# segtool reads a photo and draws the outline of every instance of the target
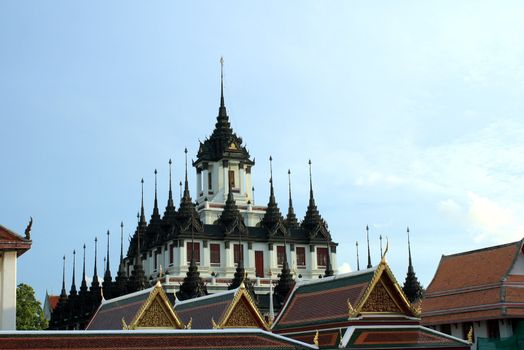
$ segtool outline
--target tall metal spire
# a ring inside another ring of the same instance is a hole
[[[155,185],[154,200],[154,204],[153,215],[157,215],[159,216],[158,204],[157,197],[157,169],[154,170],[155,180]]]
[[[223,57],[220,58],[221,70],[221,94],[220,107],[225,107],[224,97],[223,88],[223,71],[224,61]]]
[[[311,158],[308,163],[309,165],[309,174],[310,192],[310,201],[312,200],[314,201],[313,191],[312,182],[312,167]]]
[[[72,283],[70,291],[70,296],[76,296],[77,294],[76,284],[75,281],[76,263],[76,250],[73,250],[73,260],[72,279]]]
[[[65,264],[66,258],[64,254],[63,259],[63,273],[62,284],[62,288],[60,296],[61,301],[62,300],[66,300],[67,298],[67,293],[65,287]]]
[[[91,290],[96,289],[99,287],[99,284],[97,272],[97,238],[96,236],[94,240],[95,244],[95,248],[94,263],[94,270],[92,282],[91,286]]]
[[[120,252],[120,263],[124,262],[123,261],[123,229],[124,225],[122,220],[120,225],[121,229],[121,237]]]
[[[109,248],[110,242],[110,232],[111,231],[107,230],[107,251],[105,259],[104,257],[105,268],[103,282],[102,284],[103,286],[104,299],[108,299],[112,298],[113,285],[112,284],[112,278],[110,270]]]
[[[173,160],[169,159],[169,193],[168,202],[168,206],[174,207],[174,204],[172,194],[172,161]]]
[[[357,271],[361,270],[360,269],[359,260],[359,251],[358,247],[359,245],[357,240],[356,243],[356,250],[357,266]]]
[[[140,223],[142,224],[146,224],[145,214],[144,209],[144,180],[142,177],[141,182],[141,204]]]
[[[291,175],[290,169],[288,169],[288,185],[289,201],[288,212],[286,217],[285,222],[286,227],[290,228],[294,228],[298,227],[298,223],[294,210],[292,201],[291,186],[291,178],[290,173]]]
[[[169,159],[169,192],[168,199],[163,218],[163,221],[169,223],[174,223],[176,214],[176,210],[174,205],[172,187],[172,161],[173,160]]]
[[[272,197],[273,200],[274,198],[274,190],[273,185],[272,168],[272,157],[271,154],[269,158],[270,168],[270,201]]]
[[[382,241],[382,237],[381,233],[379,237],[380,243],[380,255],[382,258],[383,254]]]
[[[87,285],[86,277],[85,272],[85,261],[86,253],[85,255],[86,247],[85,242],[83,245],[83,261],[82,276],[82,280],[80,290],[80,294],[82,297],[86,293],[88,288]]]
[[[369,228],[367,224],[366,226],[367,244],[368,261],[367,268],[371,268],[372,267],[370,253],[369,235]]]
[[[111,231],[107,230],[107,250],[106,269],[106,273],[109,273],[110,275],[110,262],[109,258],[110,256],[109,252],[110,244],[110,232]]]
[[[410,245],[410,232],[409,227],[407,227],[407,231],[408,245],[408,251],[409,261],[409,265],[407,266],[412,267],[412,261]]]
[[[331,238],[327,225],[324,220],[321,216],[316,206],[313,194],[312,179],[312,171],[311,160],[307,163],[309,164],[310,190],[310,194],[309,203],[307,209],[306,214],[300,226],[305,229],[306,232],[310,238],[318,238],[325,239],[329,242]]]

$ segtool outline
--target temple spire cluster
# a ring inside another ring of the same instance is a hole
[[[222,289],[244,287],[250,292],[254,300],[258,300],[254,285],[255,278],[266,279],[275,287],[274,301],[281,305],[297,279],[333,276],[336,270],[336,243],[332,241],[328,226],[318,210],[313,190],[312,163],[309,159],[309,202],[303,219],[298,221],[292,197],[291,170],[287,170],[287,213],[284,218],[277,201],[275,183],[278,174],[273,172],[273,157],[269,155],[269,195],[262,205],[255,203],[254,188],[251,177],[255,159],[251,157],[243,140],[232,129],[225,102],[224,89],[224,60],[220,59],[220,104],[212,134],[199,144],[196,159],[190,161],[196,172],[194,202],[189,188],[188,149],[184,149],[184,172],[180,187],[180,202],[176,208],[173,196],[173,160],[168,159],[168,181],[167,202],[162,216],[159,207],[159,171],[154,168],[154,187],[152,208],[149,222],[146,217],[144,179],[140,180],[140,205],[137,215],[136,229],[130,236],[127,252],[124,252],[124,223],[120,223],[120,254],[115,276],[111,274],[110,233],[107,229],[107,244],[104,259],[102,281],[99,281],[97,266],[98,241],[95,237],[93,278],[88,290],[85,273],[85,246],[83,262],[82,285],[78,294],[73,274],[71,290],[68,297],[63,280],[62,302],[66,305],[78,295],[83,297],[82,316],[75,319],[63,314],[51,326],[57,329],[67,320],[80,323],[103,298],[107,300],[150,287],[153,281],[160,281],[181,300],[202,296]],[[260,287],[257,280],[257,291],[270,284],[265,282]],[[238,260],[232,257],[238,247]],[[76,260],[73,256],[73,273]],[[65,280],[65,261],[63,276]]]

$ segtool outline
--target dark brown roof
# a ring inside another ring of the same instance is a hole
[[[221,329],[219,330],[185,330],[151,331],[140,330],[130,331],[62,331],[0,332],[0,343],[2,349],[32,349],[36,350],[65,349],[118,349],[122,350],[139,349],[147,349],[151,350],[162,349],[290,349],[315,349],[315,347],[287,338],[257,329]]]
[[[424,349],[429,348],[462,349],[470,349],[470,345],[466,342],[439,332],[420,326],[410,326],[394,328],[386,326],[358,326],[354,327],[349,327],[345,333],[341,342],[343,348],[360,349],[382,349],[387,347],[389,349]]]
[[[17,251],[17,255],[19,256],[21,255],[31,248],[32,241],[23,237],[1,225],[0,226],[0,251]]]
[[[174,309],[176,313],[184,324],[191,324],[191,329],[211,329],[215,327],[224,328],[230,328],[239,327],[268,329],[267,325],[250,294],[243,284],[238,288],[228,291],[182,301],[176,301]],[[234,316],[241,316],[242,320],[242,325],[236,324],[240,318]]]
[[[177,314],[185,324],[192,322],[192,329],[213,329],[212,318],[217,324],[221,320],[230,304],[233,300],[237,289],[225,292],[213,294],[206,296],[175,302],[175,310]]]
[[[130,323],[138,312],[140,308],[148,298],[152,288],[144,290],[113,299],[107,301],[103,300],[99,308],[96,312],[86,329],[89,330],[119,330],[123,329],[122,318],[125,322]]]
[[[519,316],[523,317],[524,299],[524,274],[519,274],[523,267],[515,269],[515,264],[522,264],[521,260],[516,258],[522,256],[522,241],[510,243],[442,257],[434,277],[427,290],[422,305],[422,323],[428,325],[450,323]]]
[[[406,316],[411,317],[416,314],[398,285],[386,262],[382,260],[380,264],[372,268],[364,270],[306,282],[298,283],[290,294],[285,304],[274,323],[272,329],[278,332],[291,332],[295,329],[302,329],[310,327],[317,327],[314,329],[322,329],[331,327],[335,324],[347,323],[350,314],[354,317],[358,315],[377,312],[381,313],[390,312],[402,317]],[[387,304],[396,309],[380,310],[371,310],[370,304],[367,303],[368,299],[376,295],[375,293],[381,294],[380,298]]]

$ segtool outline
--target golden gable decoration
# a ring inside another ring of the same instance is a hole
[[[129,325],[125,325],[125,320],[121,320],[125,329],[163,328],[166,329],[183,329],[184,325],[183,324],[173,310],[163,289],[159,281],[154,288]]]

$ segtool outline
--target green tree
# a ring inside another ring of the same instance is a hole
[[[44,319],[43,311],[40,302],[36,300],[34,290],[30,285],[22,283],[17,286],[17,292],[16,296],[17,300],[16,317],[16,326],[17,330],[37,330],[46,329],[48,325],[47,320]]]

